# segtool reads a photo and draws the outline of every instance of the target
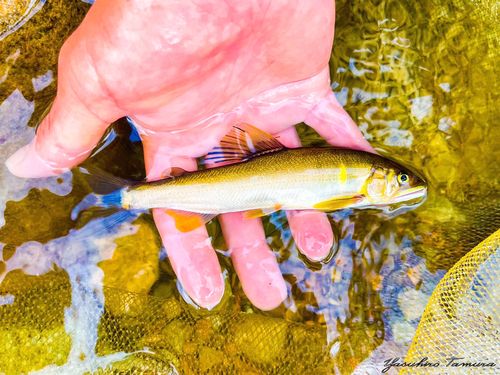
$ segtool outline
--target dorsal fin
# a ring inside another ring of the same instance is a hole
[[[214,163],[236,163],[246,161],[254,157],[271,152],[276,152],[285,149],[284,145],[271,135],[248,124],[241,123],[234,126],[231,130],[220,142],[220,146],[213,149],[203,160],[203,164]]]

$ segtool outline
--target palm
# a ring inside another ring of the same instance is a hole
[[[96,2],[79,28],[66,42],[60,53],[58,93],[52,110],[41,126],[35,142],[14,156],[8,164],[13,173],[25,177],[39,177],[54,174],[78,164],[88,156],[109,123],[124,115],[133,118],[143,140],[148,179],[157,179],[174,167],[196,170],[195,159],[212,149],[233,124],[242,120],[278,136],[289,148],[301,145],[292,125],[304,121],[312,126],[332,144],[371,150],[354,124],[338,104],[330,90],[328,64],[334,29],[334,1],[266,0],[245,2],[197,0],[185,1],[135,1],[101,0]],[[242,220],[241,213],[222,215],[221,222],[234,264],[249,298],[260,308],[272,308],[283,300],[286,290],[276,260],[268,248],[260,220]],[[186,290],[197,303],[206,306],[216,304],[224,291],[218,263],[204,227],[188,233],[178,232],[170,217],[160,210],[155,210],[154,217],[174,268]],[[310,258],[319,259],[327,255],[334,238],[324,213],[309,211],[288,213],[291,228],[300,250]]]

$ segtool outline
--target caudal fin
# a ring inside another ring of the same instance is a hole
[[[71,213],[71,219],[76,220],[84,212],[91,210],[94,216],[100,212],[108,212],[111,210],[115,212],[119,210],[124,209],[122,205],[122,188],[109,194],[105,195],[96,194],[92,193],[88,195],[78,204],[74,208]]]
[[[72,210],[71,216],[72,220],[75,220],[85,212],[92,211],[92,217],[98,217],[101,211],[105,217],[111,211],[117,212],[118,210],[125,209],[122,204],[122,198],[127,187],[138,183],[113,176],[99,169],[93,168],[80,168],[81,172],[86,175],[89,184],[94,192],[89,194]]]
[[[140,182],[125,179],[114,176],[99,169],[95,168],[88,167],[86,168],[80,168],[80,171],[87,176],[87,180],[91,188],[95,194],[103,195],[107,195],[122,189],[125,187],[135,185]]]
[[[115,227],[119,224],[123,222],[128,218],[137,216],[137,213],[124,210],[120,211],[108,209],[108,210],[103,209],[99,214],[93,216],[91,212],[84,212],[78,223],[77,227],[74,234],[75,238],[83,240],[100,235],[102,233],[116,230]],[[94,212],[95,215],[98,212]]]

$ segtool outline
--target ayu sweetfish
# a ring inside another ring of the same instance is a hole
[[[381,156],[362,151],[332,147],[288,149],[272,136],[247,124],[238,124],[221,141],[220,146],[211,151],[204,160],[205,164],[225,163],[221,166],[192,172],[175,173],[179,175],[152,182],[134,182],[116,190],[121,181],[117,179],[100,180],[101,186],[114,191],[106,195],[92,194],[78,206],[119,207],[132,210],[140,209],[163,208],[176,219],[176,227],[182,231],[190,231],[204,224],[218,214],[232,212],[245,211],[245,218],[259,217],[280,210],[316,209],[326,212],[346,208],[385,207],[393,205],[414,205],[424,200],[427,190],[425,182],[412,172]]]

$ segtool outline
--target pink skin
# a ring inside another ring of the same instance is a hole
[[[244,121],[275,135],[288,147],[298,147],[301,143],[292,125],[304,121],[333,145],[373,151],[354,123],[338,103],[330,89],[328,64],[333,38],[335,7],[334,0],[272,0],[229,1],[207,0],[98,0],[92,7],[82,24],[66,42],[60,52],[57,96],[52,109],[41,125],[35,139],[6,161],[10,172],[21,177],[40,177],[57,175],[77,165],[87,158],[109,124],[120,117],[129,116],[135,122],[143,140],[148,180],[159,179],[171,167],[196,170],[195,158],[203,155],[213,148],[234,123]],[[286,288],[275,258],[267,244],[260,219],[244,220],[240,212],[221,215],[222,228],[237,272],[247,295],[256,306],[262,309],[271,309],[279,305],[286,296]],[[216,305],[224,292],[224,285],[216,255],[204,227],[185,234],[176,230],[172,217],[155,208],[154,217],[176,274],[187,292],[199,306]],[[300,252],[314,260],[320,260],[329,253],[334,238],[326,214],[312,210],[286,213]]]

